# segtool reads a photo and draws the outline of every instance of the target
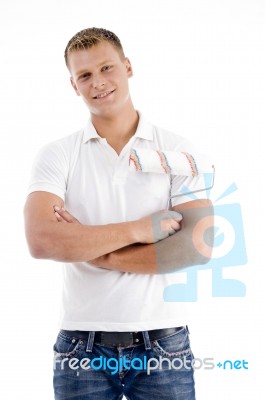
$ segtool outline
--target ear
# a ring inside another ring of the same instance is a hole
[[[71,76],[70,79],[71,84],[75,91],[78,97],[79,95],[80,97],[80,94],[77,87],[75,82],[73,78]]]
[[[132,77],[133,75],[133,73],[132,66],[130,61],[126,56],[125,61],[125,65],[127,73],[128,78]]]

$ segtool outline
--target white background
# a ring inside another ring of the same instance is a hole
[[[29,174],[34,156],[42,145],[76,131],[86,123],[89,113],[70,87],[68,73],[64,65],[63,52],[68,41],[77,31],[90,26],[104,27],[114,31],[120,38],[134,68],[131,90],[135,106],[154,122],[188,138],[212,156],[217,171],[216,182],[212,198],[216,199],[231,183],[236,182],[238,190],[223,202],[241,203],[248,256],[248,265],[225,269],[225,276],[243,281],[247,288],[247,296],[242,298],[213,298],[211,292],[211,269],[198,273],[198,302],[191,305],[191,321],[190,326],[193,351],[197,357],[213,357],[215,361],[244,359],[249,362],[249,370],[199,370],[196,375],[197,400],[261,398],[263,383],[264,332],[261,323],[264,316],[264,262],[261,251],[264,246],[262,223],[263,218],[264,166],[261,162],[265,119],[265,2],[261,0],[206,0],[124,1],[54,0],[39,1],[0,0],[0,53],[1,57],[0,118],[1,145],[0,149],[1,193],[1,367],[0,395],[2,399],[52,399],[52,346],[57,334],[61,284],[61,266],[53,262],[34,260],[29,255],[24,237],[23,212]]]

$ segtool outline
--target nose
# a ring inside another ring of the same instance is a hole
[[[104,77],[101,75],[94,75],[93,78],[93,82],[92,82],[94,90],[95,89],[99,89],[103,87],[104,87],[105,83]]]

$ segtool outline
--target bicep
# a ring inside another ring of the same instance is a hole
[[[198,200],[195,200],[183,203],[172,207],[172,210],[176,211],[182,214],[183,218],[184,221],[186,216],[186,218],[188,223],[191,224],[196,221],[202,217],[207,216],[213,218],[213,206],[211,200],[207,199],[202,199]]]
[[[173,207],[172,209],[182,214],[183,219],[181,222],[181,228],[186,230],[189,234],[193,234],[192,235],[193,240],[199,239],[201,241],[206,234],[208,235],[210,240],[213,234],[214,220],[214,212],[212,202],[208,199],[201,199],[187,202]]]
[[[49,226],[50,223],[58,223],[56,218],[54,214],[53,206],[57,204],[60,208],[64,206],[64,201],[58,196],[54,194],[47,192],[38,191],[32,193],[28,195],[25,205],[24,209],[24,213],[25,229],[26,236],[31,252],[35,252],[33,251],[37,241],[41,235],[42,228]]]
[[[173,206],[173,210],[178,212],[182,214],[183,218],[181,225],[183,232],[191,246],[195,248],[199,253],[210,259],[213,246],[214,234],[214,209],[212,203],[209,199],[202,199],[200,200],[196,200],[181,204],[174,207]]]
[[[181,208],[183,210],[193,208],[199,205],[199,204],[198,200],[193,200],[195,201],[190,201],[182,203],[172,207],[172,208],[174,211],[178,211],[178,213]],[[208,200],[204,199],[206,200],[203,201],[208,203]],[[205,202],[204,204],[206,204]]]
[[[63,207],[64,201],[58,196],[54,194],[42,191],[38,191],[29,194],[24,208],[25,222],[31,225],[38,224],[45,221],[56,221],[53,210],[53,206],[56,205]]]

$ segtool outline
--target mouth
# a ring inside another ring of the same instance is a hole
[[[114,88],[114,90],[110,90],[99,94],[98,95],[93,97],[93,99],[102,99],[107,97],[112,94],[115,90]]]

